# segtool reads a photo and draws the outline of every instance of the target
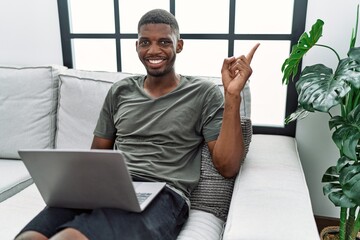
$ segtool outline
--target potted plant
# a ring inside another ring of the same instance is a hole
[[[360,47],[355,47],[358,27],[359,13],[359,5],[358,7],[355,28],[353,29],[348,53],[346,58],[341,58],[335,50],[329,46],[316,43],[321,38],[324,22],[318,19],[311,29],[309,33],[303,33],[299,39],[297,44],[293,46],[290,56],[284,62],[282,66],[283,78],[283,84],[288,84],[297,76],[300,62],[305,54],[313,47],[323,47],[333,52],[338,60],[338,64],[335,71],[321,63],[310,66],[304,68],[295,84],[295,87],[298,94],[298,106],[297,110],[285,119],[285,123],[306,117],[309,113],[318,112],[328,113],[329,117],[329,128],[333,131],[332,135],[332,139],[339,150],[339,158],[335,166],[330,166],[324,174],[322,178],[323,185],[323,191],[334,205],[340,208],[340,224],[337,239],[344,240],[354,240],[359,232],[360,228],[360,214],[359,210],[360,202],[360,95]],[[331,110],[336,106],[340,107],[340,114],[333,115]]]

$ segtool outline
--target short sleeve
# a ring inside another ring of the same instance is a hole
[[[110,139],[114,138],[116,134],[116,128],[114,124],[113,115],[114,111],[113,104],[113,100],[112,89],[111,87],[107,94],[105,99],[101,110],[99,116],[94,132],[94,135],[100,137]]]
[[[202,117],[203,125],[202,132],[206,142],[212,141],[217,139],[220,132],[222,122],[224,107],[224,98],[219,87],[217,85],[213,85],[208,91],[205,95],[203,111],[202,112]]]

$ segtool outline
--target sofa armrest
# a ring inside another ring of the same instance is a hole
[[[258,135],[254,134],[248,155],[236,179],[235,185],[223,238],[225,240],[247,240],[272,239],[276,240],[301,239],[319,239],[318,233],[313,214],[308,190],[298,153],[296,141],[294,138],[274,135]]]

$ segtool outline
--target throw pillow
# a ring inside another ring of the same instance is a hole
[[[198,185],[192,194],[190,200],[192,209],[202,210],[213,214],[217,217],[225,221],[227,217],[230,204],[232,196],[235,178],[224,178],[216,169],[213,164],[212,160],[207,144],[203,144],[202,151],[201,170],[200,179]],[[243,133],[245,148],[245,154],[247,154],[251,140],[252,136],[252,127],[251,120],[243,116],[241,120],[241,125]]]
[[[60,75],[59,100],[57,121],[56,144],[56,148],[67,148],[90,149],[93,137],[93,131],[96,125],[99,115],[102,106],[106,95],[109,89],[113,83],[131,75],[126,73],[112,72],[86,71],[70,69]]]
[[[21,159],[17,151],[21,148],[54,148],[55,122],[57,101],[58,75],[59,70],[65,68],[58,66],[20,67],[9,67],[1,66],[0,71],[0,158],[11,159]]]

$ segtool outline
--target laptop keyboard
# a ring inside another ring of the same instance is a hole
[[[141,204],[152,194],[150,193],[142,193],[138,192],[136,193],[137,197],[137,198],[139,202],[139,204]]]

